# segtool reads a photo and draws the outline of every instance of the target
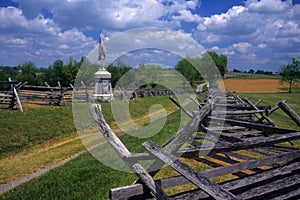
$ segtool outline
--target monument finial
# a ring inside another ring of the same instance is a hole
[[[101,64],[100,65],[100,69],[104,69],[103,62],[105,59],[107,51],[106,50],[104,45],[103,40],[100,34],[99,38],[99,42],[98,53],[98,60],[99,60]]]

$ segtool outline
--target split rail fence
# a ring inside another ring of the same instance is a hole
[[[161,146],[149,140],[142,145],[149,151],[145,153],[131,153],[115,134],[106,122],[101,112],[101,106],[93,103],[90,108],[90,112],[103,135],[123,160],[139,178],[132,185],[110,189],[110,199],[184,199],[188,200],[197,199],[300,199],[300,149],[293,147],[294,141],[300,138],[300,131],[279,127],[268,117],[278,109],[282,109],[294,122],[300,125],[300,118],[288,105],[285,101],[280,101],[276,107],[259,106],[260,101],[254,104],[248,99],[243,99],[232,94],[227,94],[225,101],[216,94],[206,94],[202,96],[206,98],[201,102],[194,100],[200,109],[191,113],[182,106],[171,96],[171,100],[183,110],[191,119],[189,123]],[[168,175],[164,178],[158,179],[154,176],[161,170],[150,170],[159,169],[165,165],[170,166],[178,175]],[[147,170],[139,163],[145,160],[153,160],[153,163]],[[197,170],[205,165],[210,167],[205,170]],[[219,108],[225,108],[226,112],[222,112]],[[170,188],[174,191],[169,194]],[[183,186],[188,185],[188,190]]]
[[[27,82],[24,83],[20,83],[19,87],[17,87],[17,90],[21,99],[24,102],[32,104],[47,105],[60,106],[61,104],[61,100],[65,101],[64,96],[64,89],[60,84],[58,81],[58,86],[53,87],[48,85],[46,82],[44,86],[27,85]]]
[[[15,82],[13,82],[9,77],[8,81],[0,81],[0,108],[5,109],[16,109],[18,108],[22,113],[23,111],[23,110],[21,102],[19,98],[18,91],[17,93]]]

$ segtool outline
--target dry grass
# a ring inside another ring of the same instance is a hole
[[[226,91],[231,91],[247,93],[271,93],[286,92],[286,91],[279,88],[286,88],[289,86],[285,83],[280,83],[278,79],[227,79],[223,81],[226,89]]]

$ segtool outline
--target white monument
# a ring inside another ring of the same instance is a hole
[[[95,85],[94,96],[95,101],[106,102],[111,102],[113,99],[113,95],[111,83],[111,74],[105,69],[103,65],[103,61],[105,60],[106,54],[107,53],[104,46],[102,38],[101,39],[101,35],[99,39],[98,59],[100,62],[100,67],[98,71],[94,74],[95,81]]]

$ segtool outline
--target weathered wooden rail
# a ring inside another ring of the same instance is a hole
[[[143,144],[149,153],[132,154],[113,132],[105,121],[101,113],[100,105],[92,105],[90,111],[101,132],[123,160],[136,174],[138,178],[133,185],[110,189],[110,199],[231,199],[300,199],[300,149],[293,147],[291,141],[300,139],[300,131],[277,127],[269,117],[274,111],[280,108],[299,126],[300,118],[288,105],[285,101],[279,102],[277,106],[273,108],[264,106],[258,106],[261,100],[254,104],[248,99],[243,99],[228,93],[225,100],[215,95],[205,94],[206,98],[203,102],[193,101],[199,106],[199,110],[190,113],[171,96],[171,100],[191,118],[190,122],[182,129],[176,133],[164,144],[160,146],[149,140]],[[168,175],[164,178],[156,179],[155,176],[165,164],[169,166],[179,175],[173,176]],[[153,164],[146,170],[138,163],[143,160],[153,160]],[[219,107],[226,108],[227,113],[219,111]],[[198,167],[208,168],[205,170],[197,170]],[[169,194],[171,188],[173,192]]]
[[[70,83],[71,88],[73,91],[67,95],[65,94],[66,101],[81,102],[87,102],[89,99],[89,95],[87,86],[85,85],[83,81],[81,81],[81,85],[76,87],[71,84]]]
[[[186,91],[180,90],[161,89],[155,88],[141,88],[139,89],[134,90],[132,89],[115,89],[114,92],[114,98],[123,99],[125,98],[129,100],[129,99],[133,99],[146,97],[157,96],[163,96],[177,94],[181,94],[185,92]]]
[[[18,93],[16,89],[16,85],[9,77],[8,81],[0,81],[0,108],[3,109],[16,109],[18,108],[22,113],[23,111],[21,101],[20,101]]]
[[[21,101],[32,104],[47,105],[60,106],[61,102],[62,99],[63,101],[63,93],[64,91],[61,85],[58,82],[58,86],[54,87],[52,87],[45,83],[47,85],[45,86],[41,86],[27,85],[26,83],[17,88]]]

